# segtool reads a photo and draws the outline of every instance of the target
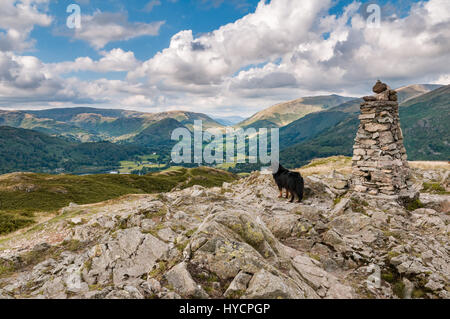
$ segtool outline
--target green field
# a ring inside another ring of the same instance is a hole
[[[153,154],[149,155],[137,156],[138,160],[132,161],[121,161],[120,164],[119,173],[124,174],[130,173],[137,170],[142,170],[145,168],[161,168],[165,167],[165,164],[156,164],[157,160],[161,157],[160,156],[156,154]],[[150,161],[153,164],[149,164]]]
[[[149,174],[144,176],[130,175],[89,175],[85,176],[65,175],[52,175],[28,173],[14,173],[0,176],[0,234],[8,233],[29,225],[35,222],[35,213],[42,212],[51,214],[72,203],[80,204],[88,204],[100,202],[129,194],[139,194],[167,192],[176,187],[183,188],[199,185],[206,187],[220,186],[225,182],[231,182],[237,179],[236,175],[223,171],[204,167],[188,169],[175,167],[164,172]]]

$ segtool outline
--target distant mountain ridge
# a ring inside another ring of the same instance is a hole
[[[238,124],[241,127],[253,127],[257,128],[262,127],[261,123],[267,127],[281,127],[289,124],[309,114],[317,112],[334,107],[346,102],[355,99],[350,97],[345,97],[337,95],[328,95],[326,96],[306,97],[278,104],[261,111],[257,113],[248,119]]]
[[[224,127],[206,114],[182,111],[175,111],[156,113],[147,113],[115,109],[101,109],[82,107],[84,108],[74,108],[52,109],[36,111],[4,111],[0,110],[0,125],[34,130],[51,135],[59,135],[84,142],[99,141],[105,140],[114,142],[129,139],[137,135],[152,125],[160,121],[171,118],[178,121],[182,126],[192,129],[195,120],[202,120],[204,129],[215,127]]]
[[[406,86],[399,88],[396,90],[398,94],[399,102],[400,103],[404,103],[411,99],[413,99],[419,96],[442,87],[442,85],[430,84],[415,84],[417,85],[412,85]]]

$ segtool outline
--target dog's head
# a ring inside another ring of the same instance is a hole
[[[285,171],[287,171],[280,163],[276,162],[277,163],[272,163],[271,167],[273,175],[284,172]]]

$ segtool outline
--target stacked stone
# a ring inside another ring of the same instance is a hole
[[[378,81],[373,90],[377,95],[364,97],[364,101],[361,105],[360,124],[355,141],[354,146],[352,188],[355,192],[367,193],[371,195],[376,195],[380,193],[388,195],[395,195],[407,188],[407,181],[409,177],[409,166],[407,160],[406,150],[403,144],[403,137],[399,121],[399,106],[397,100],[397,92],[391,89],[385,84]]]

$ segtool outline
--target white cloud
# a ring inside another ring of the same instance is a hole
[[[297,43],[308,40],[310,30],[318,14],[329,6],[330,0],[305,0],[300,7],[297,0],[274,0],[267,4],[262,1],[258,4],[256,11],[233,23],[228,24],[210,33],[194,39],[191,30],[182,31],[172,37],[170,46],[143,64],[142,68],[130,73],[129,78],[141,77],[150,74],[154,77],[161,77],[169,83],[193,83],[199,85],[207,85],[222,82],[225,76],[229,76],[244,66],[273,60],[293,50]]]
[[[166,22],[160,21],[150,23],[132,22],[128,22],[128,17],[126,13],[114,13],[97,11],[92,15],[83,15],[81,21],[81,28],[75,28],[74,38],[86,41],[93,47],[96,49],[101,49],[110,42],[121,41],[143,36],[155,36],[159,34],[160,27]]]
[[[88,92],[79,80],[73,79],[62,79],[48,71],[48,67],[35,57],[31,56],[19,56],[10,52],[0,52],[0,105],[3,107],[26,107],[30,105],[36,106],[36,104],[43,106],[56,102],[64,102],[70,104],[100,103],[108,100],[101,96],[97,96]]]
[[[103,57],[97,61],[92,60],[90,57],[82,57],[78,58],[74,61],[64,62],[53,64],[49,64],[48,67],[49,71],[58,74],[62,74],[71,72],[86,71],[90,71],[103,73],[110,72],[118,72],[131,70],[139,66],[139,61],[135,59],[134,53],[130,51],[126,52],[119,48],[108,51],[101,51],[100,53]]]
[[[19,1],[15,0],[2,0],[0,3],[0,51],[23,51],[32,47],[34,43],[34,41],[28,39],[30,33],[33,29],[35,25],[44,26],[49,26],[53,19],[45,13],[49,0],[23,0]]]
[[[154,103],[150,98],[145,96],[146,95],[135,95],[127,97],[126,98],[122,100],[122,105],[132,107],[148,107],[154,105]]]

